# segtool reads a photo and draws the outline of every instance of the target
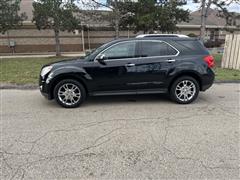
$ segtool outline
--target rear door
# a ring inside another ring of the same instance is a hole
[[[163,89],[163,91],[166,87],[166,84],[167,76],[170,71],[174,66],[177,57],[179,53],[179,51],[171,45],[168,43],[163,41],[157,40],[142,40],[140,44],[140,54],[141,58],[136,60],[131,63],[135,64],[134,69],[134,77],[136,78],[134,83],[132,84],[140,91],[146,89],[159,90]]]

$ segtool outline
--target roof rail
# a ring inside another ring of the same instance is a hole
[[[137,38],[152,37],[173,37],[186,38],[190,36],[179,34],[142,34],[135,37]]]

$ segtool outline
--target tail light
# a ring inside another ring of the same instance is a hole
[[[207,56],[206,57],[205,55],[204,60],[207,64],[209,68],[213,68],[215,64],[215,62],[213,56],[209,55]]]

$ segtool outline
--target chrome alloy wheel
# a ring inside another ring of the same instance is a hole
[[[176,87],[175,92],[176,96],[180,101],[185,102],[189,101],[195,96],[196,92],[196,86],[192,81],[188,80],[184,80],[180,82],[179,82]]]
[[[81,98],[81,92],[78,86],[75,85],[71,83],[65,83],[67,84],[63,84],[58,90],[58,97],[61,102],[66,105],[70,106],[75,104],[79,102]]]

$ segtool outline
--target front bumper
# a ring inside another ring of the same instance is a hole
[[[49,100],[53,99],[53,97],[52,97],[49,84],[47,84],[45,80],[40,76],[39,79],[39,89],[42,95]]]

